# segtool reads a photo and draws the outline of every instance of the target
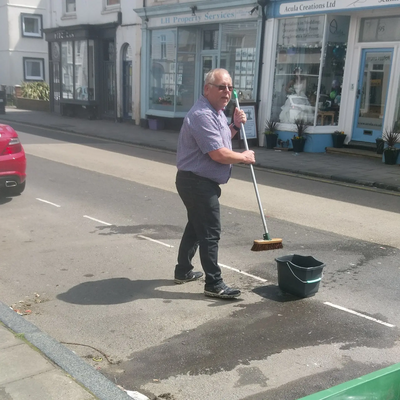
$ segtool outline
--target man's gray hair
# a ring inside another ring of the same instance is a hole
[[[207,84],[214,83],[215,81],[215,75],[218,73],[223,72],[228,74],[229,76],[229,72],[225,69],[221,68],[218,68],[211,70],[206,74],[205,81],[205,85]]]

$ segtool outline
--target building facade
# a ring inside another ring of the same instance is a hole
[[[266,120],[278,120],[280,138],[285,142],[294,136],[296,119],[303,119],[311,125],[305,151],[324,152],[326,147],[332,146],[331,133],[337,130],[347,133],[347,141],[373,143],[385,129],[400,124],[399,71],[400,53],[400,0],[322,0],[280,1],[269,0],[247,1],[196,1],[148,0],[143,3],[145,7],[134,9],[143,20],[141,70],[142,76],[140,117],[142,121],[152,117],[169,119],[182,118],[202,92],[205,74],[212,68],[219,67],[226,68],[230,73],[242,104],[256,104],[258,133],[263,132]],[[259,144],[263,145],[264,135],[258,134]]]
[[[50,12],[49,25],[45,32],[48,44],[51,98],[52,111],[65,115],[86,115],[92,118],[124,119],[139,122],[140,70],[140,45],[141,21],[133,10],[135,2],[125,0],[98,0],[91,2],[80,0],[66,0],[60,1],[50,0]]]
[[[48,81],[48,66],[47,45],[44,39],[43,28],[46,24],[48,15],[47,10],[47,0],[24,0],[20,2],[13,0],[0,0],[0,57],[1,61],[0,76],[0,84],[11,88],[16,85],[20,85],[24,81]]]
[[[170,119],[182,119],[202,93],[206,72],[217,67],[225,68],[230,72],[242,103],[255,103],[257,98],[262,20],[257,2],[245,0],[223,1],[222,0],[192,2],[180,1],[146,1],[146,6],[135,10],[144,22],[142,32],[141,121],[155,117]]]
[[[279,121],[279,136],[283,141],[293,137],[295,129],[294,121],[299,118],[307,120],[310,124],[310,140],[306,141],[305,151],[324,152],[326,147],[332,146],[331,133],[336,130],[347,133],[347,141],[374,143],[386,128],[400,128],[400,92],[399,88],[400,52],[400,0],[383,1],[379,0],[305,0],[301,1],[271,1],[269,8],[269,17],[266,24],[265,35],[271,39],[265,42],[263,77],[261,84],[261,96],[259,124],[268,119]]]

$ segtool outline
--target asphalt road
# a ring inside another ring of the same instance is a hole
[[[0,201],[2,250],[0,285],[1,301],[23,310],[31,310],[25,317],[56,339],[65,344],[112,380],[130,390],[138,390],[176,400],[254,399],[293,400],[398,362],[400,353],[398,342],[400,319],[398,312],[400,231],[398,226],[399,198],[398,194],[256,170],[270,232],[284,239],[284,250],[255,253],[250,251],[253,240],[262,237],[262,226],[248,169],[235,166],[232,180],[223,188],[222,203],[223,233],[219,260],[227,283],[244,291],[238,301],[222,301],[203,297],[203,282],[175,286],[171,280],[180,238],[185,222],[184,210],[174,188],[174,154],[31,128],[35,134],[19,132],[28,156],[28,181],[26,190],[21,196]],[[323,277],[318,293],[313,297],[301,299],[282,292],[277,285],[277,265],[275,258],[290,254],[311,255],[325,264]]]

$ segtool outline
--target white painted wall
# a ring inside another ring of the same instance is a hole
[[[135,1],[121,0],[122,5],[118,5],[107,7],[105,0],[76,0],[76,13],[65,13],[65,0],[49,0],[50,4],[50,9],[49,9],[51,16],[50,27],[54,28],[55,27],[66,26],[64,27],[79,25],[91,24],[95,25],[116,22],[118,18],[118,12],[125,9],[124,2],[128,3],[132,3],[132,10],[134,7]]]
[[[0,76],[0,84],[11,86],[21,84],[24,78],[23,71],[23,57],[44,58],[45,80],[48,81],[48,50],[47,43],[44,38],[31,38],[22,36],[21,21],[21,13],[41,14],[43,18],[43,27],[46,27],[48,17],[47,6],[48,0],[23,0],[19,1],[11,0],[0,0],[0,57],[1,61]]]
[[[125,44],[129,44],[132,51],[132,100],[133,104],[132,117],[136,124],[140,124],[140,87],[141,75],[140,71],[141,61],[141,18],[132,9],[140,7],[144,2],[141,0],[132,1],[126,0],[121,0],[122,24],[117,30],[116,38],[117,60],[116,64],[118,96],[117,101],[117,112],[119,117],[122,117],[122,54],[121,52]]]
[[[79,25],[97,25],[117,22],[120,12],[122,16],[122,24],[117,28],[116,35],[116,68],[117,90],[117,117],[122,117],[123,111],[122,103],[123,99],[122,82],[122,50],[125,44],[129,44],[133,55],[132,62],[132,74],[133,78],[132,89],[133,108],[132,113],[132,117],[138,125],[140,122],[140,66],[141,44],[141,18],[132,10],[143,6],[143,0],[121,0],[119,5],[106,7],[106,0],[76,0],[76,13],[65,14],[65,0],[49,0],[50,5],[49,8],[50,22],[48,27],[52,28],[61,27],[67,27]]]

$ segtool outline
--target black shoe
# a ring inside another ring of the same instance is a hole
[[[177,284],[181,284],[197,280],[203,276],[203,273],[201,272],[191,272],[191,273],[188,277],[181,279],[175,278],[174,281]]]
[[[241,291],[237,289],[233,289],[228,287],[226,284],[222,283],[222,284],[218,286],[213,288],[214,287],[205,288],[204,293],[206,296],[219,298],[226,299],[239,297],[241,295]]]

